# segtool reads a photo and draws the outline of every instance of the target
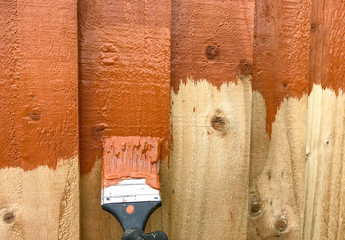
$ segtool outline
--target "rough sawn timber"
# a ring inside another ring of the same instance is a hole
[[[337,240],[344,239],[345,233],[345,166],[344,162],[345,158],[344,144],[345,130],[345,64],[345,25],[345,5],[344,1],[335,1],[313,0],[312,6],[310,75],[311,79],[311,91],[308,102],[307,154],[306,183],[306,193],[303,240],[333,239]]]
[[[248,230],[248,239],[277,239],[294,240],[301,239],[303,234],[304,192],[304,184],[307,113],[307,101],[309,81],[310,17],[311,1],[279,0],[256,0],[255,15],[253,78],[252,84],[253,88],[253,100],[250,159],[251,157],[249,196],[249,214],[250,218]]]
[[[79,20],[80,102],[80,140],[81,170],[81,239],[98,239],[117,240],[121,238],[122,230],[117,220],[111,215],[101,209],[101,178],[102,138],[110,136],[148,136],[162,138],[160,177],[163,206],[153,214],[147,227],[147,231],[156,230],[167,230],[168,218],[167,173],[169,146],[170,90],[170,47],[171,25],[171,1],[134,1],[80,0],[78,4]]]
[[[79,179],[78,156],[78,79],[77,16],[77,1],[73,0],[22,0],[12,1],[2,0],[0,4],[0,130],[0,239],[8,240],[21,239],[58,239],[79,240]]]
[[[169,239],[176,240],[228,239],[245,240],[247,235],[247,195],[249,171],[250,130],[251,116],[251,71],[253,40],[254,1],[250,0],[242,1],[212,1],[208,0],[196,1],[177,0],[172,2],[172,80],[171,103],[171,153],[169,173],[169,195],[170,199],[169,220]]]

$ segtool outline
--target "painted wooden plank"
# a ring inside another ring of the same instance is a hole
[[[0,180],[0,239],[79,239],[79,180],[78,157],[78,88],[77,3],[73,0],[32,0],[26,1],[0,1],[0,109],[1,113],[0,120]]]
[[[310,62],[312,89],[308,103],[307,159],[306,180],[306,197],[303,239],[343,239],[345,232],[345,191],[343,186],[345,182],[344,145],[345,97],[344,93],[345,87],[345,55],[345,28],[342,24],[345,20],[345,4],[341,1],[330,1],[314,0],[312,4],[312,18],[311,29],[312,33],[311,44],[311,57]]]
[[[254,1],[212,1],[208,0],[196,1],[174,0],[172,8],[172,80],[171,105],[171,133],[172,137],[170,167],[169,172],[170,204],[169,215],[170,239],[246,239],[247,231],[247,193],[249,170],[250,131],[251,113],[251,72],[254,18]]]
[[[253,75],[253,102],[251,144],[251,164],[250,183],[248,239],[289,239],[294,240],[302,238],[304,205],[304,184],[307,112],[307,98],[309,83],[309,61],[311,1],[277,0],[257,0],[255,11],[255,29]]]
[[[102,149],[101,140],[103,136],[146,136],[163,138],[163,146],[161,160],[160,177],[162,189],[163,207],[153,214],[146,230],[167,230],[168,197],[166,196],[169,129],[170,105],[170,61],[171,3],[167,1],[132,1],[80,0],[79,4],[80,54],[80,133],[81,175],[81,219],[82,239],[120,239],[122,231],[116,219],[108,213],[101,210],[100,203],[101,195],[101,165]]]

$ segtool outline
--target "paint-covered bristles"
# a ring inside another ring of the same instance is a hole
[[[132,178],[146,178],[146,184],[156,189],[160,189],[159,176],[159,162],[160,156],[161,138],[133,136],[127,137],[115,136],[106,138],[103,141],[103,169],[102,188],[106,188],[112,185],[117,185],[121,180]]]

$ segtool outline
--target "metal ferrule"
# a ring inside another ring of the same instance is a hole
[[[113,203],[136,202],[157,201],[161,201],[159,190],[153,188],[149,186],[145,183],[145,179],[126,179],[115,185],[102,189],[101,203],[102,205],[107,204]]]

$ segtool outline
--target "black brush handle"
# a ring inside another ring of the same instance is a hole
[[[146,202],[121,203],[117,203],[103,204],[102,206],[103,210],[107,211],[117,218],[122,227],[124,234],[121,240],[164,240],[168,239],[165,233],[160,231],[147,234],[144,233],[145,227],[148,220],[151,214],[162,204],[161,201],[150,201]]]

